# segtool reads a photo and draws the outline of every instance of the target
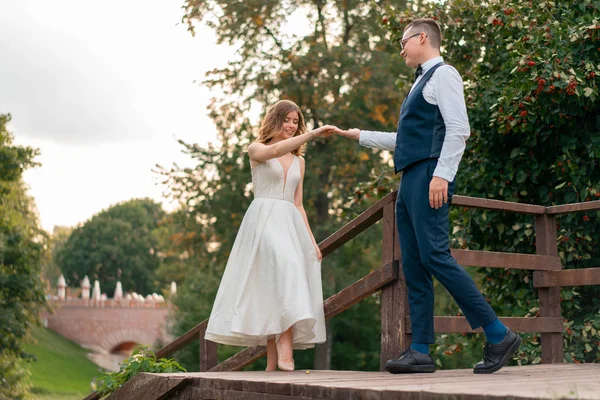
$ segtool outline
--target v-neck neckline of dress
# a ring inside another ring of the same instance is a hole
[[[289,171],[296,160],[296,155],[293,155],[293,157],[292,161],[286,169],[283,164],[279,160],[279,158],[275,158],[276,162],[279,164],[283,171],[283,181],[284,179],[282,192],[285,193],[285,191],[287,180],[287,176]]]

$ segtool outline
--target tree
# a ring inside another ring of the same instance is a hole
[[[463,74],[472,133],[459,173],[458,194],[533,204],[549,205],[588,201],[600,198],[600,127],[597,76],[600,71],[600,5],[597,1],[583,0],[571,2],[533,1],[481,1],[455,0],[422,6],[418,11],[387,8],[388,28],[397,39],[402,33],[404,24],[412,18],[429,16],[438,19],[443,28],[445,57]],[[454,244],[463,248],[528,253],[536,252],[532,220],[517,214],[453,209],[453,223],[459,230],[454,236]],[[600,289],[596,287],[563,288],[561,302],[565,326],[565,359],[570,362],[598,362],[600,358],[597,335],[600,324]],[[600,247],[596,239],[600,234],[600,212],[587,212],[560,217],[557,223],[559,254],[566,268],[596,267],[594,260],[600,256]],[[485,292],[500,315],[534,315],[539,311],[531,272],[514,270],[490,270],[483,270]],[[539,336],[530,334],[519,357],[521,363],[539,363]]]
[[[73,229],[70,227],[66,227],[56,226],[51,235],[47,238],[42,267],[42,279],[47,293],[54,292],[57,288],[57,283],[61,273],[60,267],[56,261],[56,255],[64,246],[70,236]]]
[[[27,390],[26,373],[20,360],[32,358],[23,351],[23,344],[32,323],[36,323],[38,307],[45,303],[40,279],[41,261],[44,237],[38,223],[33,201],[27,194],[22,178],[23,171],[37,165],[33,159],[40,153],[35,149],[13,145],[13,135],[8,131],[7,126],[11,119],[10,115],[0,115],[0,308],[2,312],[0,316],[0,378],[2,382],[0,389],[0,398],[22,399]]]
[[[185,228],[180,235],[182,247],[189,256],[189,270],[178,301],[180,312],[176,331],[180,333],[208,316],[220,277],[244,212],[251,200],[249,162],[243,150],[257,134],[257,125],[249,119],[249,110],[257,106],[264,110],[278,99],[291,99],[301,107],[311,128],[326,123],[392,131],[396,125],[400,99],[396,89],[397,72],[405,69],[398,50],[387,39],[376,8],[372,3],[360,1],[203,1],[187,0],[184,6],[186,13],[183,19],[193,32],[194,23],[205,23],[214,28],[219,42],[233,44],[239,48],[238,56],[227,67],[210,73],[205,84],[224,95],[211,103],[211,115],[217,126],[219,145],[205,147],[184,143],[185,149],[198,163],[193,169],[159,168],[171,190],[171,195],[183,203]],[[378,153],[364,150],[339,137],[326,142],[310,142],[306,157],[305,206],[317,240],[322,240],[360,210],[348,208],[357,182],[368,179],[374,166],[382,162]],[[376,230],[355,239],[352,245],[341,249],[323,263],[324,292],[328,296],[380,265],[380,238]],[[285,22],[293,13],[305,16],[310,32],[304,36],[285,34]],[[314,366],[318,368],[330,368],[329,348],[318,348]],[[356,320],[377,330],[377,304],[373,301],[370,313],[362,313],[372,320]],[[332,353],[342,350],[345,341],[355,339],[338,332]],[[360,364],[365,357],[362,349],[354,348],[355,362]],[[382,191],[389,192],[393,187],[381,187]],[[368,368],[378,368],[378,363],[371,363]],[[190,359],[197,358],[197,352],[193,350]],[[185,364],[192,369],[195,360]],[[335,321],[329,332],[335,331]],[[311,352],[305,362],[310,362]],[[352,253],[356,258],[345,256]]]
[[[98,279],[104,292],[113,293],[117,281],[121,281],[124,289],[143,294],[151,293],[158,289],[155,273],[161,263],[161,254],[158,247],[159,240],[157,230],[165,214],[160,205],[148,199],[138,199],[115,205],[93,217],[83,225],[73,230],[67,241],[56,254],[56,262],[70,285],[78,285],[86,274],[91,280]]]

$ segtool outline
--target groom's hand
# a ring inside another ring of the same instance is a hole
[[[345,130],[340,130],[340,131],[336,133],[341,136],[342,136],[356,140],[359,140],[360,136],[360,129],[359,129],[353,128],[355,129],[350,129],[343,131]]]
[[[429,199],[431,208],[439,209],[446,203],[448,202],[448,181],[440,177],[434,176],[430,182]]]

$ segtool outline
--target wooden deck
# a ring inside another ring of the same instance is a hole
[[[328,371],[262,372],[211,372],[176,374],[142,374],[137,376],[112,396],[109,400],[132,399],[168,399],[175,400],[210,399],[242,400],[288,400],[311,399],[368,400],[407,399],[411,400],[448,399],[459,400],[492,399],[600,399],[600,364],[548,364],[522,367],[506,367],[493,375],[474,375],[471,370],[444,370],[431,374],[393,375],[383,372]],[[127,395],[135,393],[134,398]]]
[[[460,264],[468,266],[533,270],[533,283],[539,299],[540,315],[535,317],[500,317],[507,326],[517,332],[540,332],[542,365],[505,368],[493,375],[474,375],[471,369],[438,371],[434,374],[402,375],[374,372],[337,371],[255,372],[226,372],[240,370],[264,355],[265,346],[249,347],[218,363],[217,344],[204,339],[208,320],[201,322],[155,353],[157,358],[168,357],[197,339],[200,343],[200,357],[199,370],[208,372],[176,374],[139,374],[110,396],[110,400],[134,399],[153,400],[229,399],[234,400],[290,400],[309,399],[370,400],[403,399],[417,400],[440,399],[600,399],[600,364],[564,364],[563,329],[560,290],[562,286],[600,285],[600,267],[564,271],[558,255],[556,224],[556,215],[582,211],[600,210],[600,200],[582,203],[548,207],[461,196],[453,196],[453,206],[513,212],[535,216],[535,236],[536,254],[506,253],[460,249],[451,251]],[[382,261],[380,267],[333,295],[324,302],[325,315],[328,320],[376,292],[381,293],[381,366],[411,344],[411,331],[406,284],[401,266],[400,248],[396,230],[395,202],[397,193],[393,192],[381,199],[318,245],[325,257],[376,223],[382,221]],[[434,329],[436,333],[471,332],[465,317],[435,316]],[[100,400],[100,393],[93,392],[83,400]]]

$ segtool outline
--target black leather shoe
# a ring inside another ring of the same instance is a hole
[[[474,373],[479,374],[488,374],[493,373],[501,369],[517,351],[521,343],[521,338],[516,333],[509,329],[507,329],[506,335],[500,343],[496,344],[485,343],[483,360],[476,364],[473,370]]]
[[[430,373],[435,372],[435,364],[433,358],[428,354],[424,354],[411,349],[409,349],[400,355],[399,359],[392,359],[387,361],[385,365],[385,370],[393,374],[410,373]]]

